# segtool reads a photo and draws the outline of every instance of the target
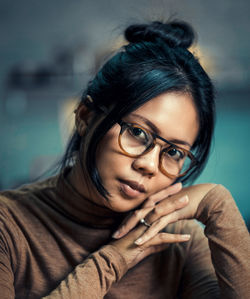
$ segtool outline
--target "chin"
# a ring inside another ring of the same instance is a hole
[[[138,198],[132,199],[128,199],[115,195],[117,196],[113,196],[109,197],[108,201],[106,201],[107,205],[106,206],[110,209],[115,212],[124,213],[131,211],[135,209],[141,205],[144,202],[145,198],[139,199]]]

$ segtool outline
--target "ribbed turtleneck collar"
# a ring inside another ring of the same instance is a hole
[[[86,225],[97,228],[106,228],[116,226],[121,222],[125,215],[125,213],[121,213],[115,212],[111,210],[106,207],[98,205],[89,199],[86,198],[79,193],[77,191],[70,183],[67,179],[67,175],[71,168],[67,168],[58,176],[56,188],[58,196],[57,201],[57,207],[68,217],[77,222],[83,223]]]

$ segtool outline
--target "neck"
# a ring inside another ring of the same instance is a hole
[[[81,179],[79,178],[74,179],[75,169],[66,168],[63,173],[59,176],[57,186],[58,197],[57,199],[57,208],[61,209],[63,213],[74,221],[85,224],[92,227],[101,228],[112,228],[116,229],[126,215],[126,213],[119,213],[112,210],[105,206],[95,202],[92,198],[80,192],[77,183],[77,181]],[[82,182],[83,186],[86,183]]]
[[[78,157],[73,167],[67,171],[64,175],[64,183],[66,190],[67,197],[71,197],[75,200],[70,200],[71,210],[80,217],[82,221],[92,225],[98,227],[106,227],[112,225],[118,225],[123,219],[127,213],[122,213],[113,211],[110,207],[108,201],[99,194],[93,185],[88,176],[82,167]],[[74,193],[76,196],[73,195],[73,191]],[[66,197],[64,196],[64,197],[66,201]]]
[[[85,198],[93,202],[98,205],[103,205],[101,204],[100,204],[100,200],[97,200],[98,196],[99,198],[100,196],[95,188],[88,175],[87,172],[80,161],[80,158],[78,153],[78,155],[75,163],[73,166],[67,176],[67,180],[76,191]]]

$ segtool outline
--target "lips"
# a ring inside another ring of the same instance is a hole
[[[124,193],[130,197],[135,197],[141,194],[146,192],[144,185],[140,184],[139,183],[135,181],[125,180],[120,180],[122,187],[123,188],[121,188]]]

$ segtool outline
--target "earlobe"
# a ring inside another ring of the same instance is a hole
[[[85,134],[87,128],[91,118],[92,118],[92,111],[90,111],[88,107],[85,106],[87,105],[82,104],[81,103],[75,111],[75,123],[76,129],[79,135],[82,136]]]

